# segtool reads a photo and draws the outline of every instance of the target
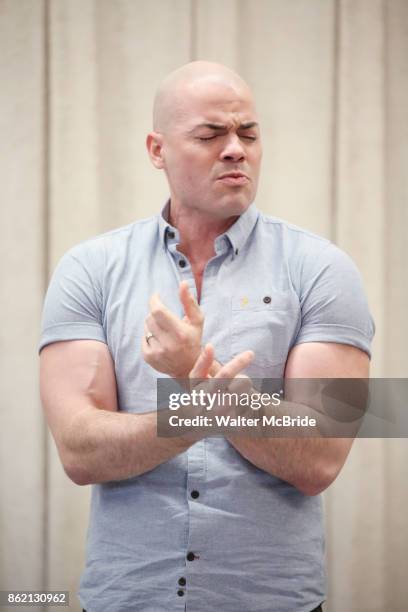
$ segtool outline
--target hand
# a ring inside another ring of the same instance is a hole
[[[145,361],[155,369],[176,378],[187,378],[197,359],[200,354],[202,332],[204,324],[204,316],[195,299],[189,290],[187,281],[181,281],[179,288],[179,295],[185,315],[181,320],[163,305],[158,294],[153,294],[149,302],[150,312],[145,321],[145,332],[142,342],[142,351]],[[153,334],[147,342],[145,335],[149,333]]]
[[[203,349],[193,369],[189,374],[190,382],[190,390],[193,388],[198,391],[202,389],[207,393],[213,393],[227,391],[231,394],[243,395],[250,396],[254,393],[258,394],[258,392],[253,386],[251,378],[241,373],[254,359],[254,352],[250,350],[245,351],[241,353],[224,365],[219,364],[214,358],[214,349],[211,344],[207,344]],[[218,414],[235,416],[240,415],[253,416],[253,413],[248,406],[246,413],[244,408],[231,402],[227,405],[219,406],[215,407]]]
[[[219,391],[227,391],[232,394],[245,394],[250,395],[253,391],[251,378],[241,373],[251,362],[254,357],[253,351],[245,351],[241,353],[224,365],[217,364],[217,373],[212,377],[211,372],[214,367],[214,349],[211,344],[207,344],[202,351],[192,370],[189,375],[190,381],[190,391],[192,387],[197,390],[203,389],[207,393],[216,393]],[[216,407],[219,413],[227,414],[234,413],[237,407],[232,402],[229,407],[221,406]]]
[[[206,393],[214,394],[219,391],[229,390],[229,392],[246,393],[250,391],[252,386],[250,378],[240,373],[244,370],[254,358],[254,353],[251,351],[246,351],[238,355],[226,364],[222,366],[217,364],[217,373],[212,377],[211,372],[214,368],[214,349],[211,344],[207,344],[202,350],[193,368],[189,374],[191,384],[189,391],[193,389],[200,391],[201,389]],[[189,405],[180,407],[177,414],[182,418],[191,418],[195,416],[208,416],[207,408],[203,405],[195,406]],[[195,427],[192,430],[182,434],[181,437],[190,443],[195,442],[208,435],[205,428]],[[215,405],[214,410],[219,414],[234,414],[235,406],[221,406]]]
[[[250,350],[244,351],[236,356],[226,364],[222,365],[214,360],[214,349],[211,344],[207,344],[202,350],[193,368],[189,374],[190,380],[199,379],[212,379],[212,386],[219,388],[228,386],[228,390],[236,392],[245,392],[251,388],[251,379],[245,375],[240,374],[252,361],[254,357],[254,352]]]

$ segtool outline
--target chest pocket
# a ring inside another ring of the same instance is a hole
[[[292,292],[258,292],[248,294],[235,295],[232,299],[232,323],[231,346],[233,356],[245,350],[253,350],[255,354],[254,367],[262,367],[274,366],[285,363],[292,340],[297,332],[300,315],[300,306],[297,296]]]

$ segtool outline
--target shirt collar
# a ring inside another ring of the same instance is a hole
[[[217,241],[222,240],[222,237],[226,236],[231,244],[234,254],[236,256],[245,244],[257,221],[259,214],[258,210],[253,202],[249,207],[226,232],[217,238]],[[168,222],[170,205],[170,200],[168,200],[162,210],[159,216],[159,232],[161,243],[166,245],[166,234],[173,231],[177,240],[179,236],[177,228],[174,227]]]
[[[239,252],[243,247],[247,241],[258,219],[259,213],[253,202],[249,207],[227,231],[225,234],[229,239],[234,251],[234,255],[238,255]]]
[[[166,243],[166,234],[168,231],[172,231],[178,236],[177,228],[175,228],[168,222],[170,206],[170,200],[168,200],[164,206],[159,216],[159,229],[160,241],[164,246]]]

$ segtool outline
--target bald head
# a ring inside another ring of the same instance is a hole
[[[244,80],[232,70],[220,64],[204,61],[195,61],[184,65],[169,74],[160,85],[155,95],[153,111],[153,130],[164,133],[168,131],[170,125],[174,125],[183,114],[184,110],[190,99],[198,94],[200,89],[209,85],[218,85],[225,89],[229,89],[236,94],[244,96],[253,100],[252,92]]]
[[[230,219],[243,213],[255,198],[262,154],[259,125],[252,93],[243,79],[231,70],[216,63],[197,61],[185,65],[168,75],[158,89],[154,104],[154,130],[147,135],[146,144],[151,161],[156,168],[164,170],[169,184],[172,215],[196,215],[213,221]]]

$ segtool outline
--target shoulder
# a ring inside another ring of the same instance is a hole
[[[143,247],[148,248],[153,238],[157,235],[158,227],[158,214],[106,232],[89,238],[79,243],[72,247],[63,255],[62,260],[74,260],[78,263],[84,265],[88,268],[99,269],[102,265],[106,266],[111,261],[117,261],[130,255],[137,251],[143,251]]]
[[[308,230],[277,217],[266,215],[260,212],[259,219],[259,223],[262,231],[274,238],[275,240],[285,244],[291,251],[300,251],[305,250],[320,251],[327,247],[327,245],[332,244],[327,238],[318,235]]]
[[[297,284],[307,280],[309,276],[330,266],[356,269],[351,257],[327,238],[279,218],[265,215],[261,213],[259,217],[260,231],[272,247],[275,255],[287,266],[293,281]]]

